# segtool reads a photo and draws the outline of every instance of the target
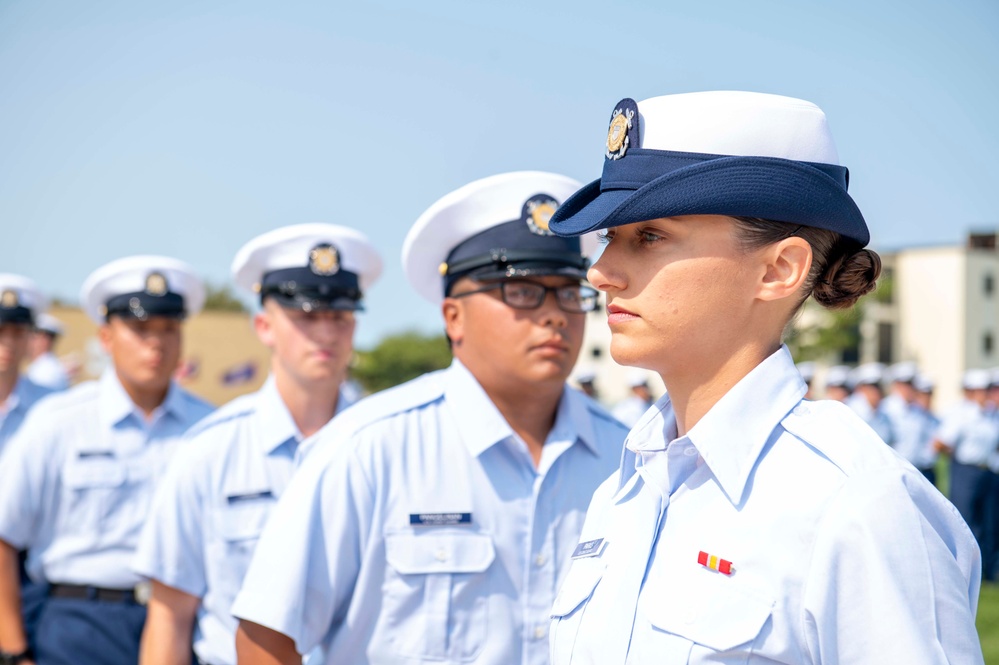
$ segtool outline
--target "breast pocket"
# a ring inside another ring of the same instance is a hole
[[[233,600],[241,585],[260,536],[265,526],[275,502],[272,497],[268,496],[222,505],[215,514],[216,537],[213,542],[214,552],[210,553],[209,570],[209,584],[217,591]]]
[[[761,592],[741,588],[736,579],[707,571],[698,571],[684,579],[671,579],[661,583],[654,583],[644,590],[640,604],[640,613],[651,625],[648,640],[640,640],[640,654],[687,654],[687,660],[675,660],[679,662],[713,663],[730,665],[747,663],[773,611],[774,602]]]
[[[601,558],[584,558],[574,561],[555,599],[552,609],[550,636],[552,662],[570,662],[586,605],[602,578],[606,567],[605,561]]]
[[[468,661],[475,659],[482,648],[487,633],[489,584],[488,576],[484,574],[494,561],[495,551],[493,540],[489,534],[442,532],[388,534],[385,538],[387,569],[384,591],[383,633],[392,644],[392,650],[402,657],[435,660]]]
[[[127,481],[127,468],[112,455],[100,456],[94,455],[76,457],[67,462],[63,468],[61,476],[63,488],[63,509],[61,513],[61,531],[68,533],[82,533],[93,534],[100,533],[112,526],[111,519],[117,498]]]

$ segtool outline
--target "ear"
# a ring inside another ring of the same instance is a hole
[[[109,356],[112,355],[112,350],[114,334],[110,322],[106,322],[101,324],[98,330],[98,337],[102,347]]]
[[[445,327],[445,332],[452,342],[454,347],[460,346],[463,338],[464,330],[464,312],[463,303],[457,299],[449,298],[445,298],[442,304],[441,309]]]
[[[757,288],[756,298],[765,301],[776,301],[790,297],[796,299],[801,289],[807,280],[812,262],[812,249],[807,241],[799,237],[790,237],[762,249],[762,259],[765,264],[765,273]]]
[[[270,314],[264,309],[254,315],[253,320],[253,326],[259,340],[268,348],[272,348],[274,343],[274,337],[272,321]]]

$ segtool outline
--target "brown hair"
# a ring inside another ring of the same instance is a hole
[[[821,305],[830,309],[843,309],[851,307],[862,297],[874,290],[881,268],[881,259],[876,252],[863,248],[857,242],[832,231],[813,227],[748,217],[735,217],[738,238],[746,250],[755,250],[793,236],[800,237],[808,242],[813,252],[812,265],[804,286],[802,302],[810,295]]]

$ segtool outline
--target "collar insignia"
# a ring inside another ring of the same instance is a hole
[[[309,267],[313,273],[323,276],[329,276],[337,273],[340,268],[340,260],[339,253],[335,247],[328,244],[324,244],[316,247],[311,250],[309,256]]]
[[[606,150],[605,155],[607,159],[616,160],[622,158],[633,144],[638,145],[637,118],[637,104],[629,97],[620,102],[612,113],[606,141]]]
[[[530,231],[536,235],[549,236],[555,235],[549,230],[549,221],[559,206],[558,202],[548,195],[540,194],[532,197],[524,204],[522,216]]]
[[[11,309],[19,306],[19,299],[16,291],[12,290],[4,290],[0,296],[0,307]]]
[[[153,272],[147,276],[145,284],[145,292],[154,296],[162,296],[166,294],[168,290],[167,280],[164,275],[158,272]]]

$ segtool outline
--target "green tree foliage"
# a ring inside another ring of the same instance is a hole
[[[210,284],[206,284],[206,298],[203,310],[210,311],[247,312],[247,310],[244,304],[232,291],[228,285],[218,286]]]
[[[451,351],[444,335],[428,336],[410,331],[385,337],[372,350],[358,351],[356,363],[351,371],[353,378],[359,381],[366,391],[373,393],[405,382],[428,372],[447,367],[451,361]]]

